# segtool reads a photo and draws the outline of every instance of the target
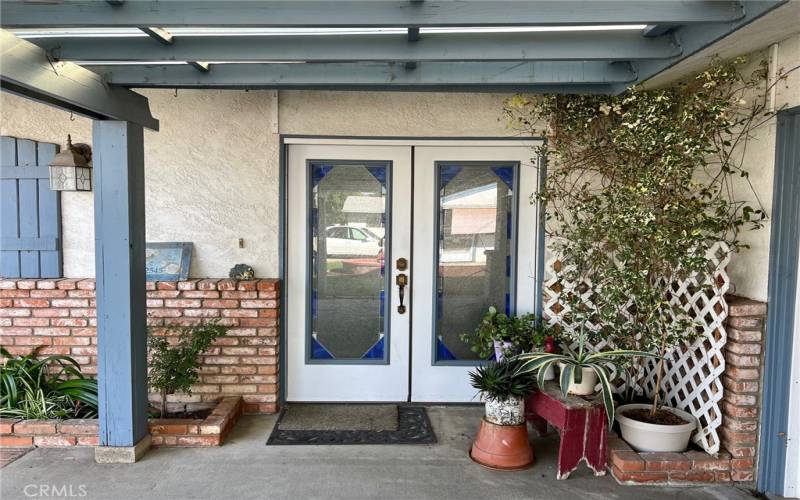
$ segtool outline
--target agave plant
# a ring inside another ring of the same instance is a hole
[[[79,363],[69,356],[59,355],[37,358],[38,348],[26,356],[15,356],[0,346],[0,354],[6,359],[0,370],[0,416],[31,419],[44,418],[90,418],[96,416],[98,407],[97,380],[86,378],[81,372]]]
[[[601,392],[609,425],[613,425],[614,419],[614,412],[613,393],[606,364],[617,364],[621,358],[640,357],[658,357],[651,353],[642,351],[619,349],[595,352],[587,351],[585,345],[587,336],[582,329],[578,339],[578,352],[573,351],[568,345],[565,353],[534,352],[521,354],[515,358],[521,362],[516,374],[529,374],[537,371],[537,383],[539,387],[543,387],[545,382],[545,373],[556,363],[560,363],[563,367],[560,377],[560,383],[562,394],[566,398],[570,383],[580,384],[583,376],[582,368],[589,368],[596,373],[601,386]]]

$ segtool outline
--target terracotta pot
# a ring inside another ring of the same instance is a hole
[[[528,439],[527,424],[505,426],[493,424],[482,418],[477,435],[470,452],[471,459],[477,463],[489,468],[503,470],[520,470],[531,466],[534,462],[534,454]]]

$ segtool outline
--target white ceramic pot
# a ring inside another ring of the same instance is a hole
[[[569,394],[580,395],[591,395],[595,393],[595,388],[597,384],[597,374],[590,368],[582,367],[582,379],[580,384],[577,384],[572,381],[569,386],[568,391]],[[563,363],[559,363],[559,367],[562,371],[566,365]]]
[[[517,425],[525,423],[524,398],[510,397],[499,401],[486,395],[485,402],[485,419],[491,423],[498,425]]]
[[[626,417],[622,414],[627,410],[634,409],[648,409],[652,406],[648,404],[631,404],[621,406],[616,409],[615,417],[619,424],[623,439],[636,451],[653,452],[682,452],[686,450],[690,438],[696,427],[696,418],[688,413],[679,409],[663,407],[662,408],[683,418],[688,423],[681,425],[662,425],[643,422]]]

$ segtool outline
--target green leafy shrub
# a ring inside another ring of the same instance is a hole
[[[624,349],[659,353],[653,409],[654,413],[659,403],[665,355],[702,332],[691,308],[684,307],[676,295],[674,284],[693,277],[692,295],[719,293],[715,286],[715,260],[710,251],[722,241],[733,251],[748,247],[739,237],[743,229],[759,229],[767,217],[756,196],[754,205],[735,197],[735,184],[750,185],[743,153],[756,128],[772,120],[774,113],[768,106],[764,63],[749,75],[741,71],[743,59],[726,62],[716,61],[710,68],[678,86],[651,90],[634,87],[617,96],[585,95],[548,95],[531,98],[520,96],[508,100],[505,112],[513,126],[549,138],[541,153],[549,156],[546,183],[532,201],[545,204],[549,241],[562,262],[560,277],[566,282],[584,284],[586,288],[560,296],[568,311],[566,321],[575,325],[592,324],[590,340],[611,339],[614,345]],[[628,364],[629,387],[642,387],[642,358]],[[582,310],[584,296],[592,296],[593,308]]]
[[[160,393],[160,414],[162,418],[166,417],[167,411],[167,395],[177,392],[191,393],[191,386],[196,383],[199,377],[198,371],[200,364],[199,356],[209,348],[215,340],[227,333],[228,327],[219,325],[215,320],[203,325],[190,327],[168,327],[165,336],[154,336],[152,330],[149,332],[148,343],[150,359],[148,381],[150,386]],[[170,343],[169,338],[174,338],[176,342]]]
[[[500,362],[491,362],[477,367],[469,373],[471,385],[485,395],[496,400],[504,400],[510,397],[523,397],[529,394],[535,387],[535,380],[533,376],[520,374],[522,366],[522,362],[514,358],[505,358]]]
[[[98,410],[98,393],[96,380],[87,378],[83,375],[79,364],[69,356],[55,355],[37,359],[38,347],[26,356],[14,356],[0,346],[0,353],[6,359],[0,371],[0,416],[29,419],[70,418],[95,418]]]
[[[482,358],[487,359],[494,353],[494,342],[512,342],[513,354],[531,351],[543,347],[547,336],[553,333],[546,327],[541,325],[533,314],[527,314],[519,316],[509,316],[503,313],[499,313],[495,307],[491,306],[484,315],[481,321],[474,331],[460,335],[460,339],[471,346],[471,350],[476,353]]]

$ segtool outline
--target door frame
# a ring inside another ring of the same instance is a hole
[[[461,137],[434,136],[428,137],[402,136],[351,136],[288,134],[279,134],[279,276],[281,289],[279,296],[279,328],[278,405],[284,405],[286,401],[286,376],[288,365],[287,354],[286,311],[288,294],[286,288],[286,250],[288,242],[287,215],[288,147],[293,144],[344,145],[353,145],[376,146],[380,145],[417,146],[525,146],[534,147],[547,144],[547,138],[538,136],[520,137],[499,137],[495,136]],[[538,211],[540,232],[537,242],[537,278],[541,284],[544,268],[544,247],[545,243],[543,222],[544,212],[540,206]],[[542,186],[546,172],[546,157],[540,155],[538,159],[539,167],[539,182]],[[536,286],[535,313],[540,317],[542,304],[542,293],[541,286]],[[413,162],[412,164],[412,185],[413,183]]]

